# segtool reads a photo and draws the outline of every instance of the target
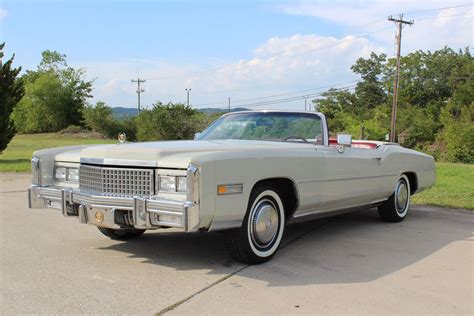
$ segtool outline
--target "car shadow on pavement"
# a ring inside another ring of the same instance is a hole
[[[327,219],[317,220],[289,226],[280,250],[271,261],[261,265],[248,267],[239,272],[239,276],[265,281],[270,286],[294,286],[310,284],[324,284],[368,282],[390,274],[413,264],[431,255],[452,242],[466,240],[472,236],[472,218],[470,214],[446,211],[425,211],[417,209],[412,211],[404,222],[392,224],[380,221],[376,210],[370,210],[343,215]],[[190,234],[164,231],[158,232],[148,232],[138,239],[112,245],[100,249],[127,252],[131,257],[144,258],[144,262],[173,268],[177,270],[192,270],[209,269],[211,273],[221,273],[225,270],[237,270],[244,266],[233,261],[227,255],[221,233],[202,233]]]

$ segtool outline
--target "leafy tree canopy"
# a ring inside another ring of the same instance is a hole
[[[13,56],[4,63],[2,62],[4,55],[3,51],[5,43],[1,43],[0,46],[0,153],[6,148],[11,139],[16,133],[13,121],[11,119],[11,114],[14,108],[23,96],[24,92],[23,84],[22,80],[18,79],[18,75],[21,71],[21,67],[17,68],[12,67],[14,56]]]
[[[12,116],[18,131],[23,133],[54,132],[62,129],[70,125],[80,125],[82,120],[82,111],[92,90],[92,81],[87,81],[84,79],[85,71],[82,69],[75,69],[67,64],[66,56],[55,51],[46,50],[42,54],[42,59],[36,71],[27,71],[23,78],[25,82],[25,95],[21,100],[18,106],[14,111]]]
[[[474,162],[473,144],[474,133],[472,127],[474,92],[474,60],[468,48],[457,52],[446,47],[433,52],[417,51],[401,58],[401,66],[399,88],[397,126],[396,132],[400,143],[407,147],[427,151],[437,158],[451,161]],[[330,132],[350,132],[356,138],[384,140],[389,131],[393,91],[393,82],[395,67],[395,58],[387,59],[384,54],[371,53],[368,58],[360,58],[350,69],[362,78],[353,91],[330,89],[322,94],[321,98],[314,100],[315,108],[327,115]]]

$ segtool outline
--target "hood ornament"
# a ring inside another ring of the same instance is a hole
[[[126,139],[126,134],[123,132],[122,132],[118,134],[118,139],[120,143],[124,143]]]

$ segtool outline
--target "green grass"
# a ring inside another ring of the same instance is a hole
[[[116,140],[98,139],[96,135],[92,134],[69,134],[47,133],[45,134],[28,134],[16,135],[9,144],[7,148],[0,156],[0,172],[29,172],[31,169],[30,161],[33,151],[41,149],[55,147],[86,144],[99,144],[116,143]]]
[[[474,165],[449,163],[436,163],[436,182],[435,186],[412,197],[412,203],[417,204],[437,205],[438,206],[459,208],[474,209]]]
[[[436,185],[432,188],[415,195],[412,198],[412,203],[417,204],[424,204],[448,207],[474,209],[474,165],[447,163],[436,163],[437,174]],[[40,149],[64,146],[86,144],[98,144],[116,143],[116,140],[97,139],[94,135],[88,134],[69,135],[65,134],[51,133],[47,134],[16,135],[6,149],[0,156],[0,172],[30,172],[30,161],[33,151]]]

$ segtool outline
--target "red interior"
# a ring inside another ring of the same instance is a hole
[[[371,149],[375,149],[377,146],[377,144],[365,141],[352,141],[352,147],[356,148]],[[333,138],[330,138],[329,141],[329,145],[332,146],[336,146],[337,144],[337,139]]]

